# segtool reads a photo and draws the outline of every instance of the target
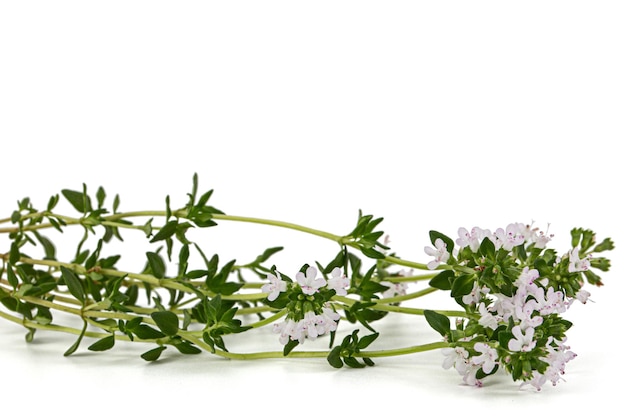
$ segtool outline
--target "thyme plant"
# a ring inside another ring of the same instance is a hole
[[[1,254],[0,317],[26,328],[26,341],[32,341],[38,331],[57,331],[76,335],[65,356],[82,348],[103,353],[121,343],[142,343],[147,346],[140,358],[156,362],[165,349],[173,348],[182,354],[198,354],[205,351],[229,359],[244,359],[321,357],[332,367],[371,367],[377,357],[411,354],[440,349],[444,368],[454,368],[467,384],[480,386],[485,378],[501,370],[517,381],[540,389],[547,382],[558,384],[568,362],[576,356],[567,344],[567,331],[573,324],[562,317],[574,303],[585,303],[590,295],[584,285],[602,286],[598,271],[607,272],[611,262],[600,254],[615,247],[609,238],[597,242],[595,232],[577,227],[571,231],[571,248],[561,254],[548,247],[552,236],[529,225],[514,223],[496,230],[459,228],[456,240],[438,231],[430,231],[430,245],[425,247],[426,264],[398,257],[391,249],[384,233],[379,227],[383,219],[359,212],[357,221],[344,236],[281,221],[229,215],[208,204],[214,190],[199,194],[196,174],[185,207],[173,209],[167,195],[164,210],[120,212],[120,199],[117,194],[109,207],[103,187],[91,196],[84,184],[81,191],[66,189],[52,196],[44,210],[36,209],[28,197],[21,200],[9,217],[0,220],[0,232],[9,236],[10,246]],[[228,221],[247,222],[296,230],[336,242],[338,249],[336,257],[302,265],[299,271],[284,271],[269,261],[283,247],[270,247],[252,261],[243,265],[206,252],[187,236],[190,228],[211,228]],[[421,315],[434,331],[432,341],[380,351],[373,348],[379,335],[376,321],[398,314]],[[131,272],[117,268],[121,255],[105,256],[105,246],[113,241],[124,242],[122,234],[134,232],[144,235],[148,244],[142,268]],[[232,337],[253,337],[265,328],[276,333],[277,350],[251,353],[230,352],[226,344]],[[68,228],[80,228],[84,231],[72,259],[59,259],[50,235]],[[436,291],[446,291],[460,307],[456,310],[436,310],[402,306],[403,302],[424,297]],[[301,346],[325,335],[326,342],[321,350],[305,350]],[[76,210],[73,215],[55,211],[62,197]],[[193,253],[202,260],[198,267],[189,260]],[[345,338],[335,338],[338,327],[344,327]]]

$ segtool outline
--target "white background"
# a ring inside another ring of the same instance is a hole
[[[39,332],[33,344],[24,343],[24,329],[7,322],[0,323],[0,396],[23,410],[100,415],[120,412],[210,414],[225,409],[264,415],[290,413],[376,413],[422,415],[427,411],[447,415],[484,410],[522,415],[570,410],[601,411],[620,394],[623,336],[620,304],[624,286],[623,183],[626,171],[620,146],[626,135],[626,61],[624,53],[626,8],[620,1],[441,1],[437,2],[369,1],[239,1],[223,2],[107,1],[0,2],[0,217],[10,216],[20,198],[29,196],[38,209],[63,188],[96,190],[102,184],[110,198],[119,192],[122,210],[164,209],[167,194],[175,207],[185,204],[193,173],[199,173],[201,191],[215,189],[212,203],[227,213],[285,220],[343,235],[352,229],[359,209],[386,219],[381,223],[398,255],[423,263],[430,228],[455,236],[458,226],[498,228],[512,222],[533,222],[555,234],[554,248],[566,251],[571,227],[591,228],[617,242],[604,288],[591,288],[593,302],[573,308],[566,317],[574,322],[568,342],[579,357],[569,364],[565,382],[537,393],[522,389],[504,374],[489,380],[481,390],[463,385],[454,371],[442,370],[440,352],[377,360],[377,366],[365,370],[333,369],[323,360],[226,361],[206,354],[183,357],[168,349],[160,363],[148,364],[139,358],[145,347],[122,346],[101,355],[82,349],[69,359],[62,356],[74,337]],[[225,224],[193,236],[224,258],[250,259],[268,246],[284,245],[288,248],[274,259],[284,273],[293,273],[303,262],[328,261],[337,248],[331,242],[265,227]],[[438,340],[420,318],[383,323],[387,347]],[[277,344],[273,335],[233,346],[251,350]],[[59,253],[71,256],[75,237],[59,235]],[[447,297],[425,302],[447,306]],[[124,250],[147,250],[132,243]]]

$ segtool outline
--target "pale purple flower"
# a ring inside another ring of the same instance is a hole
[[[306,274],[299,271],[296,275],[296,279],[301,288],[303,293],[308,295],[312,295],[316,293],[322,287],[326,285],[326,281],[322,278],[316,278],[317,274],[317,268],[310,266],[306,270]]]
[[[537,229],[532,229],[533,233],[531,236],[531,240],[535,243],[535,247],[539,249],[542,249],[546,247],[547,243],[551,240],[554,235],[552,234],[548,234],[548,230],[547,229],[546,232],[541,231],[537,231]],[[550,225],[548,223],[548,229]]]
[[[540,359],[550,364],[543,374],[542,374],[535,370],[532,375],[532,379],[523,383],[522,385],[529,384],[539,391],[548,380],[551,381],[553,386],[563,379],[562,376],[565,372],[565,364],[577,356],[574,352],[570,351],[568,346],[564,346],[563,342],[555,341],[552,336],[550,336],[546,345],[548,351],[548,355]],[[553,342],[557,347],[552,346]]]
[[[465,304],[470,305],[474,305],[478,303],[481,299],[484,294],[488,294],[490,290],[488,287],[480,287],[476,281],[473,287],[469,294],[462,296],[462,300]]]
[[[461,250],[468,245],[473,252],[478,252],[478,249],[484,238],[492,238],[493,235],[489,229],[482,229],[479,227],[472,227],[472,230],[468,232],[466,228],[462,227],[458,230],[459,236],[456,242]]]
[[[589,255],[582,259],[579,258],[579,248],[574,248],[570,253],[568,269],[568,272],[572,273],[576,272],[585,271],[589,269],[590,266]]]
[[[492,310],[496,311],[499,317],[501,317],[503,321],[508,321],[510,317],[514,315],[516,306],[515,307],[514,298],[506,296],[502,294],[495,294],[496,298]]]
[[[496,239],[495,243],[496,249],[503,248],[509,251],[514,247],[525,243],[525,237],[523,232],[520,232],[519,228],[517,224],[509,224],[506,229],[498,228],[494,234]]]
[[[335,311],[327,305],[323,305],[321,314],[317,314],[313,311],[309,311],[304,314],[304,318],[296,322],[290,318],[285,319],[283,322],[274,324],[273,329],[274,333],[280,333],[279,340],[281,344],[285,345],[291,340],[297,341],[302,345],[306,339],[314,340],[318,337],[336,330],[341,316]]]
[[[498,323],[503,319],[498,316],[493,314],[487,307],[483,301],[478,307],[479,313],[481,317],[478,322],[482,326],[494,330],[498,327]]]
[[[488,344],[479,342],[474,345],[474,349],[481,354],[477,356],[472,357],[471,360],[472,364],[477,365],[481,367],[484,373],[488,374],[492,372],[496,365],[498,357],[496,349],[492,348]]]
[[[576,299],[584,304],[587,302],[591,294],[587,291],[582,289],[578,291],[576,295]]]
[[[534,334],[534,327],[528,327],[524,333],[519,325],[512,328],[512,332],[515,337],[509,341],[508,346],[509,350],[519,352],[517,351],[526,352],[531,351],[536,345],[536,341],[533,340]]]
[[[337,295],[347,295],[347,291],[346,288],[350,285],[350,281],[342,271],[340,268],[336,267],[331,271],[331,277],[328,281],[327,285],[329,289],[334,289]]]
[[[556,291],[553,287],[549,287],[545,292],[543,288],[538,288],[534,295],[538,304],[536,308],[540,313],[542,315],[548,315],[555,312],[562,313],[566,311],[567,305],[564,298],[564,294],[560,291]]]
[[[263,285],[260,291],[269,293],[267,298],[269,301],[273,301],[279,296],[280,292],[286,291],[287,287],[287,283],[276,276],[277,275],[269,274],[267,276],[270,282]]]
[[[465,375],[469,362],[468,358],[470,353],[465,349],[461,347],[456,347],[454,348],[444,348],[440,350],[445,357],[442,365],[444,369],[450,369],[453,365],[457,371],[461,375]]]
[[[321,317],[319,333],[322,334],[327,334],[336,330],[339,321],[341,316],[335,311],[329,307],[322,307],[322,314],[317,317]]]
[[[538,311],[538,304],[536,300],[530,299],[524,302],[522,298],[516,295],[517,296],[513,298],[518,300],[515,305],[515,312],[514,317],[520,321],[519,327],[523,330],[530,328],[535,328],[543,323],[543,318],[539,315],[533,314]]]
[[[456,242],[461,249],[467,246],[469,246],[473,253],[477,252],[483,239],[491,236],[491,232],[489,230],[476,227],[473,227],[470,233],[466,228],[462,227],[458,231],[459,238],[457,238]]]
[[[539,278],[539,272],[535,269],[531,269],[527,266],[523,268],[522,272],[514,283],[518,288],[528,292],[529,288],[533,292],[537,287],[534,281]]]
[[[470,362],[466,368],[463,378],[464,383],[468,385],[472,385],[478,387],[482,387],[482,381],[477,378],[477,372],[481,367]]]
[[[301,339],[303,342],[304,338],[303,335],[299,333],[298,325],[293,319],[287,319],[280,323],[275,323],[273,327],[273,332],[280,334],[279,340],[281,344],[286,345],[290,339],[295,340]]]
[[[450,256],[449,252],[447,250],[447,246],[441,238],[437,238],[434,243],[435,243],[435,248],[429,247],[428,246],[424,248],[425,253],[430,256],[434,256],[436,258],[427,264],[428,269],[432,270],[436,268],[439,264],[447,262]]]
[[[304,314],[304,318],[298,322],[298,326],[300,330],[308,339],[315,340],[319,334],[318,330],[319,320],[317,315],[314,312],[310,311]]]

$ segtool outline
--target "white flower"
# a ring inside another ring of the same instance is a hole
[[[297,341],[302,344],[308,339],[314,340],[318,337],[336,330],[341,316],[327,305],[323,305],[321,314],[316,314],[312,311],[306,312],[303,319],[296,322],[292,319],[288,318],[281,323],[274,324],[273,331],[280,334],[279,340],[281,344],[285,345],[291,340]]]
[[[291,319],[287,319],[280,323],[274,324],[273,329],[274,333],[279,333],[280,335],[279,340],[281,344],[286,345],[290,339],[295,340],[300,340],[304,341],[303,335],[299,333],[299,329],[297,323]]]
[[[343,274],[340,268],[336,267],[331,271],[331,278],[329,279],[327,284],[328,288],[335,290],[337,295],[347,295],[346,289],[350,284],[350,279],[347,278],[345,274]]]
[[[515,303],[515,312],[514,317],[521,322],[519,325],[520,329],[525,330],[528,328],[535,328],[543,323],[543,318],[539,315],[532,314],[538,311],[539,306],[536,300],[530,298],[528,301],[524,302],[525,297],[521,298],[518,294],[514,297]]]
[[[496,246],[496,250],[502,247],[506,250],[510,251],[514,247],[523,244],[525,241],[525,237],[523,231],[520,231],[517,224],[509,224],[506,229],[498,228],[494,234],[496,239],[495,246]]]
[[[542,249],[546,247],[547,243],[551,240],[554,235],[552,234],[548,234],[548,230],[545,232],[541,231],[537,231],[538,229],[536,228],[532,230],[533,234],[531,236],[531,240],[535,243],[535,247],[539,249]],[[550,224],[548,224],[548,229],[549,229]]]
[[[573,352],[569,350],[569,346],[565,346],[562,341],[557,341],[550,337],[546,346],[549,352],[546,358],[542,358],[549,364],[549,366],[545,373],[546,377],[555,385],[562,379],[562,376],[565,372],[565,367],[566,363],[578,356]],[[556,348],[552,346],[553,343],[557,345]]]
[[[322,313],[319,317],[321,318],[319,333],[322,334],[327,334],[336,330],[339,321],[341,316],[335,311],[331,308],[327,307],[322,307]]]
[[[555,341],[551,335],[546,344],[548,355],[540,359],[550,364],[543,374],[533,370],[533,378],[529,381],[524,382],[522,385],[527,384],[531,385],[540,391],[543,385],[549,380],[552,382],[553,386],[563,379],[562,376],[565,372],[565,364],[577,356],[574,352],[570,351],[568,346],[563,345],[563,342]],[[552,346],[555,343],[557,347]]]
[[[468,232],[466,228],[461,227],[458,231],[459,238],[455,241],[461,249],[467,246],[469,246],[472,252],[477,252],[483,239],[487,237],[491,236],[491,232],[488,230],[475,227],[472,228],[471,232]]]
[[[591,294],[587,291],[582,289],[578,291],[576,295],[576,299],[584,304],[587,302]]]
[[[495,330],[498,326],[498,322],[503,319],[498,316],[491,313],[486,306],[485,303],[480,303],[478,307],[479,312],[481,316],[478,322],[481,326]]]
[[[526,352],[531,351],[536,345],[536,341],[533,340],[534,332],[535,328],[529,326],[523,334],[522,329],[519,325],[512,328],[512,332],[515,337],[509,341],[508,346],[509,350],[513,351],[517,351]]]
[[[306,274],[299,271],[296,275],[296,279],[301,288],[303,293],[308,295],[312,295],[316,293],[322,287],[326,285],[326,281],[322,278],[316,278],[317,274],[317,268],[310,266],[306,270]]]
[[[450,256],[449,252],[447,250],[447,246],[441,238],[437,238],[435,241],[435,250],[431,247],[425,247],[424,250],[427,255],[436,257],[426,265],[431,270],[435,269],[439,264],[447,262]]]
[[[280,292],[286,291],[287,287],[287,283],[276,276],[272,274],[268,274],[267,277],[270,281],[262,286],[261,291],[264,292],[269,293],[268,297],[267,297],[269,301],[273,301],[279,296]]]
[[[564,294],[560,291],[555,291],[553,287],[549,287],[544,297],[544,288],[538,288],[534,295],[537,301],[537,309],[541,315],[547,315],[551,314],[555,312],[562,313],[566,311],[567,307],[564,297]]]
[[[575,272],[585,271],[589,269],[590,266],[589,255],[582,259],[579,258],[579,248],[575,248],[570,252],[570,256],[568,268],[568,272],[572,273]]]
[[[483,294],[488,294],[490,290],[488,287],[479,287],[478,283],[475,281],[473,288],[469,294],[462,296],[462,300],[464,304],[470,305],[474,305],[478,303],[481,299]]]
[[[450,369],[453,365],[457,371],[461,375],[465,375],[469,361],[468,362],[469,353],[467,350],[461,347],[457,347],[453,348],[444,348],[440,350],[445,357],[444,361],[442,365],[444,369]]]
[[[530,287],[533,292],[537,285],[533,283],[538,277],[539,279],[539,274],[538,270],[534,269],[529,269],[529,267],[524,267],[521,274],[518,278],[514,283],[517,287],[524,290],[528,290],[528,287]]]
[[[314,312],[310,311],[305,314],[304,318],[298,322],[298,326],[301,332],[308,338],[312,340],[315,340],[319,334],[318,329],[318,325],[321,324],[317,315]]]
[[[482,355],[472,357],[471,362],[475,365],[480,366],[485,374],[491,373],[496,366],[498,357],[496,349],[491,348],[488,344],[484,343],[476,343],[473,348]]]

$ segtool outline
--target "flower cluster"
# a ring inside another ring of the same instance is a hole
[[[340,315],[331,308],[329,301],[333,295],[346,295],[350,281],[339,267],[334,267],[330,273],[330,277],[319,277],[317,268],[306,265],[296,275],[295,283],[280,273],[268,274],[269,283],[263,284],[262,291],[268,293],[268,301],[276,301],[281,295],[286,301],[287,317],[283,322],[275,324],[273,328],[274,332],[280,334],[279,340],[284,345],[295,342],[303,344],[307,338],[313,340],[320,336],[334,332],[340,319]]]
[[[424,252],[435,257],[428,267],[434,269],[444,262],[453,267],[431,281],[431,285],[450,290],[453,297],[467,311],[469,319],[457,323],[456,329],[443,335],[455,345],[442,350],[445,357],[443,365],[446,369],[454,367],[467,384],[481,386],[483,378],[503,367],[515,379],[539,389],[549,380],[555,386],[562,378],[566,364],[576,356],[565,343],[567,339],[565,333],[572,324],[560,317],[577,301],[586,302],[590,294],[581,288],[585,279],[596,285],[602,285],[590,268],[594,266],[603,270],[609,267],[605,258],[593,258],[592,253],[613,248],[609,240],[596,245],[592,232],[579,229],[572,231],[574,248],[560,257],[546,247],[552,236],[520,223],[514,223],[493,232],[476,227],[470,230],[459,228],[456,248],[451,239],[437,233],[431,236],[435,248],[427,247]]]

